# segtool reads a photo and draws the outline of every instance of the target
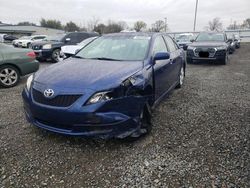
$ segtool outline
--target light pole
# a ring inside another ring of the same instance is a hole
[[[197,14],[198,0],[196,0],[195,14],[194,23],[193,31],[195,32],[196,26],[196,22]]]
[[[163,18],[165,19],[165,33],[167,30],[167,17]]]

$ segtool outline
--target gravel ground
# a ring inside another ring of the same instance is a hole
[[[30,125],[26,121],[22,109],[21,92],[25,84],[25,77],[17,87],[9,89],[0,89],[0,187],[129,187],[222,187],[226,188],[233,187],[250,187],[250,158],[249,154],[250,142],[249,136],[250,130],[250,44],[243,44],[241,49],[237,50],[230,58],[230,63],[225,66],[221,65],[197,64],[188,65],[185,85],[181,90],[176,90],[155,109],[153,121],[154,127],[151,134],[134,142],[115,140],[97,140],[68,137],[46,132]],[[50,65],[44,63],[41,68]]]

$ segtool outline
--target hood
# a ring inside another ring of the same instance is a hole
[[[62,42],[54,41],[36,41],[38,42],[33,42],[32,45],[39,45],[52,44],[52,45],[59,44],[64,44]]]
[[[97,91],[105,90],[119,86],[123,81],[137,72],[142,69],[143,65],[143,61],[111,61],[93,60],[85,59],[69,58],[69,59],[54,65],[48,67],[36,73],[34,79],[35,83],[51,88],[60,88],[61,91],[65,88],[85,89],[89,89]]]
[[[205,41],[201,42],[194,42],[188,46],[195,47],[213,47],[226,46],[226,43],[225,42],[213,41]]]

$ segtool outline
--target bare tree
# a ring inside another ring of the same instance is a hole
[[[100,20],[94,16],[95,17],[91,17],[93,18],[89,20],[88,23],[88,31],[93,31],[94,29],[98,24]]]
[[[165,29],[165,22],[161,20],[157,20],[153,25],[152,23],[152,27],[151,31],[156,32],[160,32]]]
[[[222,30],[222,21],[221,23],[220,18],[217,17],[215,18],[211,21],[209,21],[208,26],[205,28],[209,31],[217,31],[217,32]]]
[[[243,29],[250,29],[250,18],[249,18],[245,20],[244,19],[242,26]]]
[[[147,24],[145,22],[141,21],[137,21],[136,23],[135,21],[134,28],[137,32],[140,32],[141,30],[146,28],[147,26]]]

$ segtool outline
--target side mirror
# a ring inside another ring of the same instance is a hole
[[[72,39],[69,38],[66,38],[65,41],[68,42]]]
[[[229,39],[226,41],[231,43],[232,41],[232,39]]]
[[[192,42],[196,41],[194,39],[190,39],[190,42],[194,43]]]
[[[166,60],[170,58],[170,54],[167,52],[158,52],[160,53],[156,53],[154,57],[154,61],[161,60]]]
[[[179,42],[178,38],[176,41],[177,42]]]

